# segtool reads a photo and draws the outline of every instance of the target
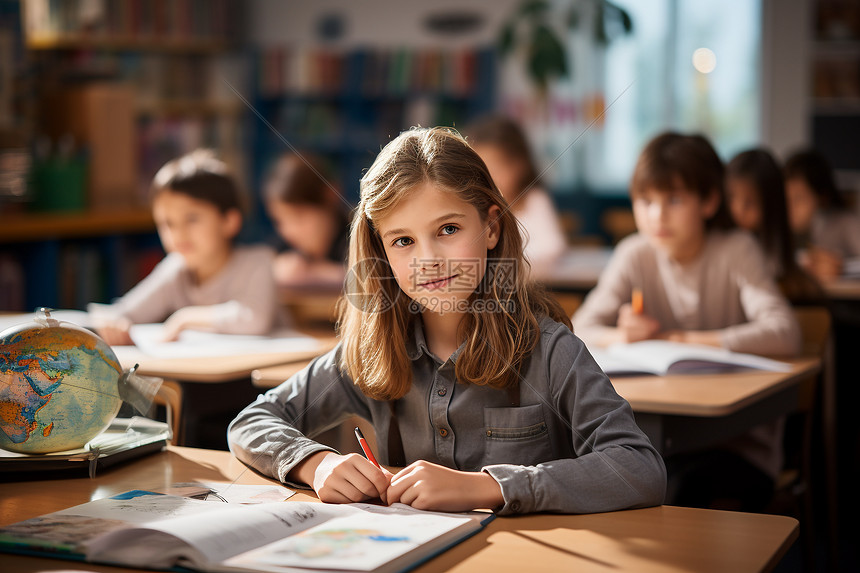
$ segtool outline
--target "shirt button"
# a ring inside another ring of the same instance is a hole
[[[446,437],[448,435],[448,431],[445,427],[439,429],[439,433],[442,437]]]
[[[437,391],[437,394],[440,396],[445,396],[447,393],[447,388],[443,387]]]
[[[512,511],[517,512],[520,510],[520,502],[517,500],[515,500],[511,502],[510,507]]]

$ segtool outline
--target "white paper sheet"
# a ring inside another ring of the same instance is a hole
[[[131,327],[129,333],[136,346],[147,356],[158,358],[190,358],[306,351],[316,350],[320,343],[315,339],[292,330],[278,330],[270,336],[241,335],[223,334],[191,330],[185,330],[180,333],[179,340],[171,342],[163,342],[163,324],[136,324]]]

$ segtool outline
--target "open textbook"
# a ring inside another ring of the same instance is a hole
[[[280,328],[266,335],[227,334],[187,329],[182,331],[176,341],[165,342],[163,324],[135,324],[130,329],[129,334],[138,350],[150,358],[198,358],[254,354],[264,354],[288,352],[313,352],[325,349],[317,339],[290,328]],[[98,322],[97,318],[101,308],[107,305],[89,304],[90,312],[71,310],[52,310],[51,315],[55,320],[73,323],[84,328],[92,328]],[[37,316],[35,312],[0,316],[0,332],[10,327],[31,322]],[[121,360],[129,352],[113,347],[118,354],[122,352]]]
[[[288,501],[248,505],[201,500],[143,491],[132,491],[117,496],[98,500],[0,528],[0,551],[72,559],[98,563],[154,569],[184,568],[210,572],[249,571],[293,572],[323,570],[393,572],[410,568],[475,533],[494,517],[490,513],[449,514],[420,511],[404,505],[334,504]]]
[[[787,372],[792,368],[790,364],[755,355],[735,352],[715,347],[658,340],[647,340],[633,343],[611,345],[605,348],[593,348],[589,349],[600,367],[609,375],[653,374],[657,375],[722,372],[747,369],[754,369]]]

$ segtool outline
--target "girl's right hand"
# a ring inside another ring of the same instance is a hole
[[[645,314],[635,313],[630,303],[620,306],[617,326],[618,330],[624,342],[633,342],[655,338],[660,330],[660,325],[657,320]]]
[[[299,480],[311,485],[321,501],[331,503],[349,503],[379,498],[386,504],[385,494],[389,486],[392,476],[387,470],[381,469],[359,454],[340,455],[333,452],[318,452],[310,456],[295,468],[293,472]]]

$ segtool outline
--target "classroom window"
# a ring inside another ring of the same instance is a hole
[[[585,189],[602,194],[624,193],[636,159],[647,140],[665,129],[702,133],[709,137],[724,159],[759,142],[760,91],[761,3],[744,0],[614,0],[629,13],[633,22],[633,34],[618,36],[605,48],[596,44],[583,25],[567,35],[567,51],[572,70],[571,77],[552,84],[544,104],[535,103],[537,99],[509,69],[511,62],[505,62],[501,75],[502,107],[526,125],[547,186],[559,194]],[[698,69],[693,64],[693,54],[702,48],[697,57]],[[588,126],[605,109],[603,118]]]

